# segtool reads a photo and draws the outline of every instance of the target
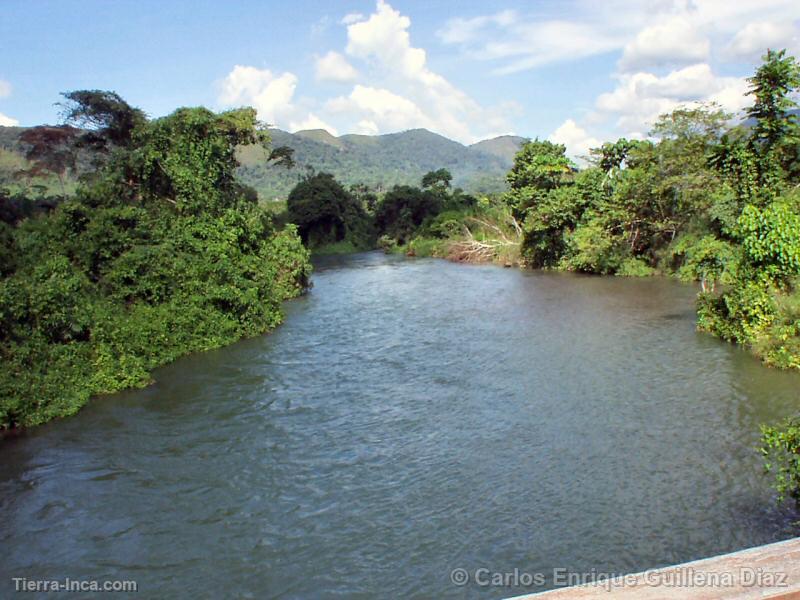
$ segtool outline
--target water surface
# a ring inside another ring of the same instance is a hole
[[[138,580],[140,597],[247,598],[499,598],[552,587],[551,570],[629,572],[681,562],[790,537],[792,515],[776,507],[754,450],[760,425],[790,414],[800,406],[800,376],[764,368],[745,352],[694,330],[694,287],[659,278],[640,280],[526,272],[368,254],[322,260],[310,295],[287,304],[287,322],[272,334],[185,359],[157,371],[152,387],[97,399],[75,417],[0,440],[0,596],[11,590],[11,577]],[[455,568],[546,574],[545,585],[526,588],[451,584],[450,573]]]

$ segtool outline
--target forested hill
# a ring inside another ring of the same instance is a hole
[[[292,134],[274,128],[271,132],[273,147],[286,146],[294,149],[295,167],[287,171],[284,167],[266,163],[263,151],[256,147],[241,149],[240,154],[240,175],[243,182],[256,188],[263,198],[285,198],[310,165],[317,171],[329,172],[345,185],[361,183],[378,190],[386,190],[397,184],[418,185],[424,173],[441,168],[447,168],[453,175],[453,184],[473,193],[497,192],[505,190],[505,175],[513,163],[513,156],[526,139],[513,136],[503,136],[466,146],[424,129],[416,129],[400,133],[372,136],[350,134],[336,137],[323,130],[307,130]]]
[[[242,182],[256,188],[263,199],[284,198],[311,166],[317,172],[329,172],[345,185],[364,184],[378,191],[386,190],[397,184],[417,185],[425,173],[442,168],[448,169],[453,174],[453,184],[471,193],[501,192],[506,189],[505,175],[513,163],[514,155],[526,140],[516,136],[502,136],[467,146],[424,129],[417,129],[398,133],[375,136],[349,134],[335,137],[324,130],[305,130],[293,134],[277,129],[271,129],[272,147],[287,146],[294,150],[295,167],[288,169],[267,161],[264,150],[257,146],[239,149],[240,168],[239,173]],[[13,183],[15,172],[26,166],[17,138],[26,129],[18,127],[0,127],[0,185]],[[55,188],[55,180],[47,186]]]

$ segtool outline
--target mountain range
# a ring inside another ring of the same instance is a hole
[[[295,167],[288,170],[284,167],[267,164],[264,151],[256,147],[241,148],[239,152],[240,175],[243,182],[256,188],[263,198],[284,198],[301,177],[310,169],[331,173],[346,186],[362,183],[377,191],[383,191],[397,184],[418,185],[423,175],[429,171],[445,168],[453,174],[453,185],[474,193],[502,192],[505,188],[505,176],[513,162],[513,157],[526,139],[514,136],[503,136],[466,146],[425,129],[415,129],[397,133],[373,136],[350,134],[336,137],[321,129],[300,131],[293,133],[271,129],[272,147],[287,146],[294,150]]]
[[[272,147],[287,146],[294,150],[295,166],[290,169],[267,162],[267,154],[260,146],[239,147],[238,158],[241,164],[239,175],[242,182],[255,188],[262,199],[284,199],[297,182],[312,169],[316,172],[329,172],[345,185],[364,184],[376,191],[384,191],[398,184],[418,185],[425,172],[447,168],[453,176],[453,184],[471,193],[496,193],[506,190],[505,176],[512,165],[514,156],[526,139],[515,136],[500,136],[467,146],[424,129],[415,129],[397,133],[373,136],[350,134],[336,137],[321,128],[290,133],[279,129],[271,129]],[[0,127],[0,185],[10,185],[14,182],[13,173],[26,166],[18,139],[24,129],[19,127]],[[52,188],[53,181],[47,187]]]

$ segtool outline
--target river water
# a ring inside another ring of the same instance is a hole
[[[791,537],[795,515],[777,507],[755,451],[759,425],[792,414],[800,405],[800,376],[765,368],[743,351],[694,330],[694,287],[659,278],[636,280],[521,271],[370,253],[319,261],[311,294],[286,304],[287,321],[272,334],[183,359],[156,372],[154,386],[96,399],[76,416],[0,440],[0,598],[13,590],[12,579],[137,580],[140,598],[500,598],[554,587],[553,573],[620,573],[667,565]],[[479,585],[516,568],[518,585]],[[462,587],[451,582],[453,569],[466,569],[470,580]]]

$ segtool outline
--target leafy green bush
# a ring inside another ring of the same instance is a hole
[[[764,458],[766,472],[775,474],[775,487],[778,493],[779,500],[784,500],[788,495],[800,506],[800,418],[789,418],[777,427],[761,426],[761,446],[760,450]]]
[[[746,260],[755,268],[762,271],[772,278],[783,280],[800,274],[800,208],[796,202],[785,199],[780,199],[763,208],[751,205],[745,207],[739,220],[738,225]]]
[[[572,231],[565,234],[565,242],[566,250],[565,255],[560,262],[560,266],[565,269],[598,274],[614,274],[620,266],[621,262],[620,240],[609,233],[600,221],[592,220],[577,227]]]
[[[189,352],[206,350],[273,329],[282,320],[281,302],[302,292],[309,285],[309,256],[293,226],[277,231],[268,212],[256,204],[251,193],[234,182],[234,146],[245,141],[265,140],[256,127],[255,112],[249,109],[216,115],[204,109],[182,109],[167,118],[136,122],[125,145],[108,140],[114,148],[104,167],[86,179],[75,198],[61,203],[52,213],[28,218],[13,228],[3,228],[2,247],[14,255],[13,268],[7,270],[0,281],[0,429],[34,425],[76,412],[92,395],[147,384],[151,370]]]
[[[722,240],[711,234],[700,236],[688,234],[680,237],[668,248],[669,261],[673,268],[677,267],[677,274],[681,279],[689,281],[700,281],[704,291],[714,291],[717,282],[731,283],[738,258],[736,248],[729,242]]]
[[[647,277],[655,275],[658,272],[654,268],[648,265],[642,258],[630,257],[623,260],[620,264],[615,274],[618,276],[627,277]]]

